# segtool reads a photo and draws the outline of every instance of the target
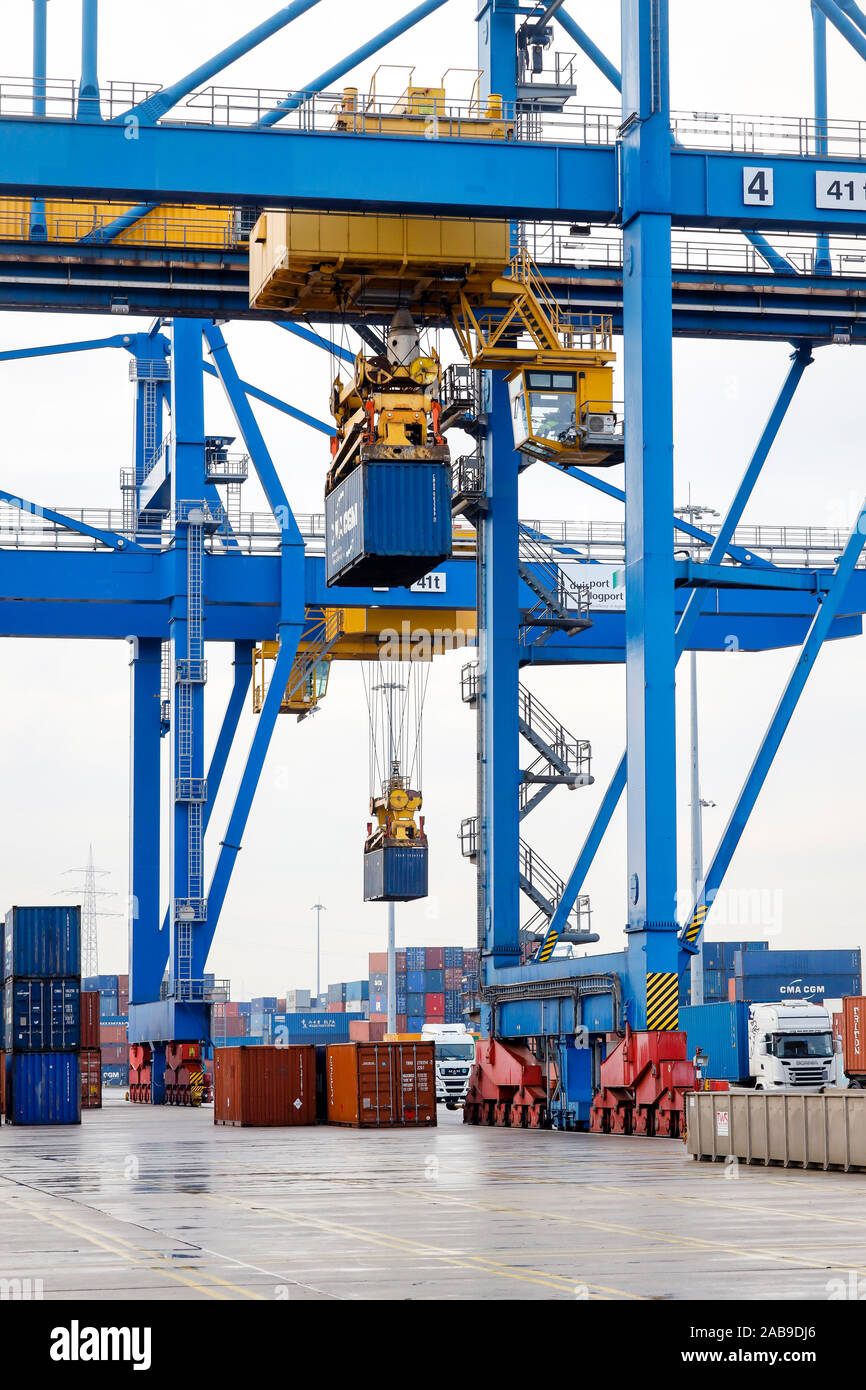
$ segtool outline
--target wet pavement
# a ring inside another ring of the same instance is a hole
[[[827,1299],[839,1280],[866,1288],[866,1178],[862,1175],[695,1163],[679,1141],[463,1127],[461,1114],[440,1109],[438,1129],[368,1132],[340,1128],[238,1129],[213,1126],[213,1111],[131,1106],[109,1091],[103,1111],[85,1112],[80,1128],[0,1128],[0,1280],[39,1281],[40,1296],[51,1298],[262,1300],[438,1299]]]

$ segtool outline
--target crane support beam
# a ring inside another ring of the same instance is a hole
[[[683,966],[697,949],[709,912],[742,837],[745,828],[823,644],[827,636],[866,542],[866,501],[865,499],[835,571],[832,582],[812,621],[808,634],[751,767],[706,875],[702,890],[681,936],[681,962]]]
[[[843,12],[842,7],[833,0],[813,0],[813,5],[820,10],[861,57],[866,59],[866,32],[859,20],[856,24],[853,18]]]
[[[809,345],[804,343],[795,350],[788,373],[717,534],[698,533],[709,537],[711,545],[707,563],[719,567],[725,554],[732,554],[731,538],[740,522],[804,372],[813,359]],[[548,932],[561,931],[582,886],[626,784],[627,756],[623,752],[574,866]],[[690,646],[707,598],[707,592],[696,589],[691,592],[677,622],[675,638],[676,662]],[[677,518],[677,526],[693,534],[700,529]],[[589,475],[584,480],[594,484],[593,476]]]
[[[130,676],[131,705],[129,803],[129,997],[132,1005],[159,998],[160,985],[169,953],[169,931],[160,929],[160,740],[161,640],[157,638],[135,638],[131,645]]]
[[[150,127],[145,138],[129,141],[111,124],[7,117],[0,119],[0,197],[49,196],[138,202],[158,186],[161,203],[222,203],[380,211],[463,217],[502,217],[514,220],[573,219],[610,224],[620,215],[617,148],[613,146],[424,138],[391,134],[350,137],[334,131],[284,131],[274,140],[259,130],[190,125]],[[774,177],[773,205],[743,206],[744,170],[754,164],[757,155],[678,147],[671,151],[670,213],[677,226],[696,227],[777,228],[862,233],[866,227],[866,213],[855,206],[817,207],[816,173],[827,170],[839,181],[862,180],[866,161],[836,157],[760,155],[762,164]]]
[[[289,96],[264,115],[256,124],[258,128],[267,128],[275,125],[291,112],[298,109],[310,96],[326,90],[335,82],[446,3],[448,0],[424,0],[420,4],[334,65],[327,69],[298,92]]]
[[[283,7],[270,17],[186,75],[167,87],[162,88],[146,99],[114,119],[115,124],[126,125],[132,117],[141,124],[151,124],[156,122],[181,100],[223,70],[316,5],[320,0],[295,0],[292,4]]]
[[[33,502],[28,501],[4,489],[0,489],[0,500],[26,513],[38,516],[52,524],[88,537],[115,551],[143,552],[144,548],[134,541],[115,532],[95,527],[62,513]]]
[[[220,787],[227,762],[247,697],[252,677],[252,658],[254,643],[249,640],[234,643],[233,683],[215,746],[210,761],[207,774],[208,798],[204,811],[204,828],[207,828]]]

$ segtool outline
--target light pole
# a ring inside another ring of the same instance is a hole
[[[396,1033],[396,956],[395,933],[395,905],[392,900],[388,905],[388,935],[387,958],[387,1033],[392,1034]]]
[[[325,906],[318,901],[311,909],[316,912],[316,1007],[319,1008],[321,992],[320,971],[321,954],[320,949],[320,916],[322,911],[327,910]]]
[[[697,904],[703,885],[702,810],[715,804],[700,797],[697,672],[696,650],[689,651],[690,665],[690,799],[691,821],[691,904]],[[692,958],[690,973],[692,1005],[704,1003],[703,960],[703,938]],[[692,503],[690,497],[688,504],[674,509],[676,514],[686,516],[693,526],[705,516],[719,516],[718,512],[711,508]],[[690,553],[695,553],[692,545]]]

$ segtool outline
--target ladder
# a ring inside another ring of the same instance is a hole
[[[554,559],[549,545],[542,542],[530,527],[519,523],[518,573],[539,600],[531,608],[523,610],[520,639],[524,645],[543,645],[554,632],[561,632],[568,637],[588,628],[593,624],[589,614],[589,593],[587,587],[572,580]]]
[[[520,838],[518,876],[520,888],[537,909],[528,922],[520,927],[521,939],[540,946],[545,939],[547,922],[551,921],[566,885],[551,867],[524,839]],[[589,897],[583,894],[576,902],[569,915],[566,929],[558,935],[557,941],[566,944],[578,944],[590,936],[591,907]],[[462,820],[459,833],[461,852],[471,862],[477,862],[479,843],[478,817],[474,816]]]

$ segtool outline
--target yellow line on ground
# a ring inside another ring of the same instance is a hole
[[[227,1300],[227,1296],[185,1277],[176,1271],[137,1258],[128,1252],[119,1248],[120,1241],[113,1237],[98,1237],[78,1223],[73,1223],[59,1216],[42,1211],[22,1199],[0,1198],[0,1202],[14,1210],[21,1209],[42,1223],[64,1231],[78,1239],[83,1238],[91,1244],[138,1267],[146,1268],[165,1277],[195,1289],[205,1296],[220,1300]],[[156,1259],[164,1258],[153,1251],[149,1253]]]
[[[547,1272],[529,1269],[519,1272],[499,1262],[476,1256],[458,1258],[437,1246],[342,1223],[288,1212],[280,1208],[268,1208],[248,1203],[240,1199],[212,1194],[199,1194],[208,1200],[233,1206],[310,1229],[316,1229],[385,1247],[402,1254],[410,1254],[416,1257],[434,1257],[443,1263],[456,1267],[478,1271],[484,1270],[502,1277],[553,1288],[573,1294],[576,1286],[581,1285],[590,1290],[590,1295],[603,1299],[609,1296],[643,1301],[644,1296],[588,1282],[577,1275],[572,1279]]]

